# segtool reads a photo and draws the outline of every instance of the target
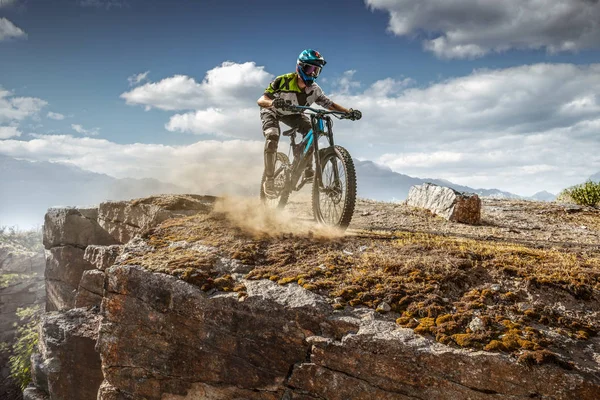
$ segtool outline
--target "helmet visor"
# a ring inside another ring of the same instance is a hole
[[[309,64],[303,63],[300,64],[300,65],[304,73],[308,76],[314,78],[318,77],[321,71],[321,67]]]

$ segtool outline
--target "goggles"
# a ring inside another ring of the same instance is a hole
[[[314,78],[318,77],[320,73],[322,68],[319,66],[311,65],[313,64],[300,63],[300,66],[305,74],[310,77]]]

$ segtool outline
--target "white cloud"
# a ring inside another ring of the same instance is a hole
[[[475,187],[495,187],[526,195],[544,189],[554,192],[583,181],[600,169],[600,95],[600,64],[581,66],[566,64],[536,64],[497,70],[477,70],[467,76],[452,78],[420,88],[410,79],[381,79],[357,93],[358,85],[351,91],[341,86],[330,98],[345,106],[360,109],[364,117],[358,122],[340,121],[335,124],[336,142],[349,147],[354,156],[378,160],[398,172],[414,176],[440,178]],[[252,63],[238,64],[226,63],[209,72],[201,84],[188,77],[174,77],[132,89],[134,104],[171,110],[177,109],[190,110],[172,115],[165,126],[168,130],[256,140],[223,142],[203,141],[188,147],[137,144],[121,145],[94,138],[74,138],[70,136],[39,136],[32,140],[4,140],[0,151],[16,156],[67,161],[88,169],[117,176],[156,177],[163,180],[180,179],[203,188],[204,172],[209,171],[206,180],[214,185],[245,174],[246,167],[259,178],[262,167],[262,138],[256,100],[272,75]],[[39,99],[14,97],[12,93],[0,89],[0,120],[13,124],[38,112],[46,103]],[[258,72],[253,87],[240,88],[235,85],[241,66],[250,66],[249,71]],[[84,134],[93,132],[73,123],[73,129]]]
[[[600,2],[593,0],[516,0],[494,1],[466,0],[459,1],[437,0],[365,0],[366,5],[372,9],[387,11],[390,15],[388,30],[397,35],[412,37],[424,37],[423,46],[441,58],[469,58],[480,57],[492,51],[498,52],[510,49],[544,49],[551,53],[600,47]]]
[[[361,121],[335,123],[336,141],[349,147],[355,156],[377,159],[399,172],[414,176],[444,178],[472,186],[482,183],[484,187],[498,187],[518,193],[525,193],[534,188],[558,191],[600,170],[598,130],[600,119],[600,65],[579,66],[568,64],[537,64],[498,70],[477,70],[467,76],[454,78],[420,87],[410,78],[380,80],[361,90],[354,71],[348,71],[334,85],[338,91],[330,95],[337,103],[362,110],[364,117]],[[153,83],[148,83],[123,94],[128,103],[167,110],[191,110],[172,115],[164,127],[170,131],[262,140],[258,107],[254,103],[273,75],[252,63],[239,64],[225,63],[208,72],[202,84],[187,76],[176,76]],[[243,76],[254,76],[252,85],[240,88],[239,83]]]
[[[47,118],[53,119],[56,120],[61,120],[65,119],[65,116],[63,114],[52,112],[48,112],[47,114]]]
[[[27,34],[20,28],[14,25],[12,22],[5,18],[0,18],[0,41],[12,39],[27,38]]]
[[[83,128],[83,126],[79,124],[71,124],[71,128],[77,132],[78,133],[88,136],[93,136],[98,135],[99,131],[99,128],[87,129]]]
[[[443,178],[456,183],[478,188],[498,188],[511,191],[518,194],[531,195],[544,189],[556,194],[568,186],[585,181],[600,165],[600,157],[597,152],[598,144],[591,140],[575,140],[572,132],[583,127],[557,129],[531,136],[509,135],[483,141],[464,141],[442,146],[423,147],[419,150],[384,154],[377,160],[395,171],[424,178]]]
[[[545,189],[557,192],[563,188],[582,181],[600,169],[600,95],[600,64],[585,66],[565,64],[538,64],[499,70],[478,70],[467,76],[449,79],[423,88],[401,88],[402,84],[389,80],[378,81],[363,92],[355,95],[333,94],[331,98],[343,105],[360,109],[363,113],[363,120],[351,124],[347,123],[336,125],[339,143],[346,143],[362,152],[365,141],[379,150],[378,161],[401,173],[419,177],[442,178],[470,186],[497,187],[519,193],[531,194],[535,191]]]
[[[0,123],[14,121],[20,121],[28,117],[36,116],[41,109],[48,104],[47,102],[38,98],[28,97],[14,97],[13,93],[4,89],[0,85]]]
[[[600,64],[581,66],[569,64],[536,64],[499,70],[477,70],[467,76],[449,79],[423,88],[412,88],[397,90],[398,83],[392,80],[378,81],[361,93],[353,96],[334,94],[336,102],[364,110],[365,119],[357,124],[368,126],[364,131],[386,143],[396,143],[400,137],[404,140],[425,140],[444,143],[467,138],[478,140],[495,137],[499,134],[516,133],[527,135],[560,127],[568,127],[586,120],[600,118],[600,112]]]
[[[195,190],[199,193],[204,193],[224,183],[246,185],[250,182],[255,182],[258,188],[263,166],[263,141],[201,141],[187,146],[172,146],[156,144],[119,144],[102,139],[86,137],[75,137],[67,135],[34,135],[34,139],[28,141],[16,140],[5,140],[0,147],[0,154],[35,161],[50,161],[68,163],[90,171],[107,174],[119,178],[129,177],[140,178],[154,178]]]
[[[17,137],[21,136],[22,133],[15,127],[11,126],[0,126],[0,139],[7,139],[13,137]]]
[[[187,132],[195,134],[212,134],[224,137],[231,137],[249,139],[257,139],[262,138],[262,130],[258,107],[251,108],[227,109],[210,108],[203,110],[181,114],[177,114],[171,117],[165,128],[170,131],[174,131]]]
[[[165,126],[166,130],[202,134],[212,134],[217,136],[249,139],[261,137],[261,127],[258,107],[255,102],[273,77],[261,67],[252,62],[241,63],[225,62],[219,66],[209,70],[201,83],[188,76],[176,75],[154,83],[147,83],[121,95],[128,104],[145,106],[147,110],[153,108],[168,110],[190,110],[189,112],[173,115]]]
[[[128,81],[130,86],[135,86],[146,80],[148,75],[150,71],[145,71],[145,72],[137,74],[135,74],[127,78]]]
[[[340,78],[333,82],[333,86],[339,94],[340,93],[345,94],[349,94],[351,91],[360,87],[360,82],[353,80],[356,70],[349,70],[344,72]]]
[[[209,70],[201,83],[196,82],[193,78],[182,75],[177,75],[167,78],[155,83],[147,83],[121,95],[129,105],[144,105],[147,109],[154,108],[166,110],[199,110],[214,107],[236,107],[257,99],[273,77],[272,75],[264,71],[264,67],[258,66],[253,62],[248,62],[241,64],[230,62],[225,62],[220,66]]]

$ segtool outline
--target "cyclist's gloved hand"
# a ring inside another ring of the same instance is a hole
[[[349,119],[354,120],[360,120],[362,117],[362,113],[358,110],[350,109],[349,115]]]
[[[284,99],[280,98],[275,98],[272,103],[272,107],[278,109],[285,109],[287,105]]]

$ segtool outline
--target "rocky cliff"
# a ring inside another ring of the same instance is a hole
[[[595,336],[598,330],[600,262],[594,248],[583,244],[558,251],[509,242],[505,247],[487,239],[483,242],[450,233],[455,225],[401,205],[391,205],[387,212],[427,219],[430,227],[440,223],[449,228],[440,236],[416,232],[378,232],[356,229],[345,235],[284,216],[260,214],[255,204],[218,202],[205,196],[164,196],[125,202],[109,202],[92,209],[52,209],[47,213],[44,226],[44,243],[48,252],[46,268],[47,311],[40,326],[39,350],[32,358],[34,384],[25,391],[25,399],[388,399],[600,399],[600,344]],[[363,217],[381,212],[381,205],[362,202],[356,214]],[[559,294],[561,307],[556,307],[544,284]],[[591,221],[600,221],[600,216],[591,211]],[[534,258],[539,268],[529,269]]]

